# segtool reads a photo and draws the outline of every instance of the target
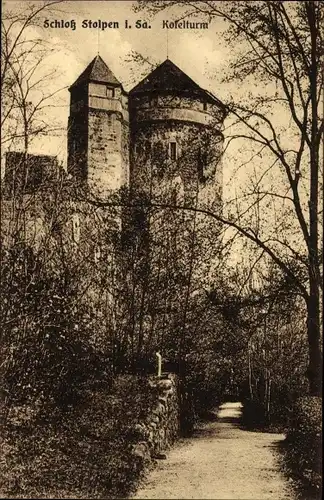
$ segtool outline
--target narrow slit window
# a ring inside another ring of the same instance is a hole
[[[175,142],[170,142],[169,148],[169,152],[170,158],[173,162],[174,161],[177,159],[177,143]]]
[[[198,177],[200,182],[204,183],[206,181],[205,172],[206,167],[207,169],[208,159],[206,151],[202,151],[200,148],[199,152],[198,171]]]
[[[207,106],[207,102],[204,102],[203,105],[203,110],[206,111],[207,111],[208,107]]]

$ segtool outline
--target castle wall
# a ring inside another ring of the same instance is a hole
[[[5,173],[2,186],[5,197],[8,198],[29,193],[31,194],[45,186],[58,181],[62,178],[62,169],[58,166],[57,156],[26,154],[22,152],[14,152],[6,152]]]
[[[68,173],[72,175],[75,180],[79,182],[84,182],[87,178],[87,159],[88,137],[88,114],[87,109],[80,104],[78,111],[71,113],[68,122]]]
[[[122,87],[102,83],[90,82],[71,88],[71,102],[69,122],[68,145],[69,154],[68,163],[68,171],[80,182],[86,181],[93,194],[97,196],[106,196],[128,183],[129,160],[128,103],[127,97],[123,92]]]
[[[89,107],[88,128],[89,132],[87,161],[88,165],[88,180],[90,188],[95,192],[102,195],[106,195],[115,190],[128,183],[129,158],[128,141],[128,102],[120,87],[111,88],[101,84],[91,82],[89,85]]]
[[[88,125],[89,129],[88,150],[88,155],[87,159],[88,165],[88,182],[91,189],[102,194],[108,194],[110,190],[118,189],[126,180],[126,174],[123,159],[123,151],[122,147],[123,135],[123,126],[119,117],[114,113],[108,112],[101,109],[91,109],[89,112]]]
[[[34,195],[24,195],[20,200],[19,205],[14,198],[10,200],[2,200],[1,205],[1,228],[0,233],[2,249],[10,248],[18,241],[23,242],[28,246],[38,250],[42,241],[46,233],[46,224],[42,205]]]
[[[151,382],[151,386],[157,389],[157,399],[155,407],[145,421],[140,422],[136,425],[135,430],[139,440],[132,448],[132,453],[137,456],[148,461],[164,452],[168,450],[177,439],[180,433],[180,412],[179,389],[179,382],[176,375],[170,373],[165,377],[160,379],[152,378]]]

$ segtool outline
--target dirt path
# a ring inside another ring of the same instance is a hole
[[[146,482],[133,498],[138,499],[192,499],[237,500],[293,500],[294,496],[279,469],[276,460],[275,445],[285,437],[281,434],[259,433],[246,431],[239,428],[238,421],[241,411],[241,403],[227,403],[221,406],[218,420],[202,427],[194,437],[182,441],[167,453],[167,459],[159,462],[157,468],[150,472]]]

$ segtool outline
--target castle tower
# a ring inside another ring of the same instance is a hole
[[[143,190],[143,186],[151,186],[151,195],[158,185],[162,186],[173,179],[177,181],[187,203],[191,203],[198,193],[205,193],[209,191],[221,207],[222,193],[222,170],[221,161],[223,146],[223,135],[221,131],[225,115],[225,109],[222,103],[208,91],[204,90],[171,61],[167,59],[129,92],[130,123],[131,141],[130,146],[131,176],[130,183],[138,190]]]
[[[70,113],[68,127],[68,171],[77,183],[83,183],[87,184],[92,193],[98,196],[104,197],[128,183],[129,160],[128,103],[127,95],[122,86],[98,54],[69,89],[70,93]]]

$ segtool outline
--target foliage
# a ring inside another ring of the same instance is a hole
[[[303,493],[307,499],[316,498],[321,498],[322,478],[322,402],[321,398],[308,396],[297,399],[291,409],[291,422],[285,445],[285,453],[286,463],[289,474],[298,479]]]
[[[318,395],[321,391],[322,355],[320,343],[320,305],[322,276],[321,234],[318,223],[322,209],[322,199],[320,193],[321,150],[320,146],[324,128],[322,117],[321,98],[323,91],[323,77],[320,71],[323,48],[323,3],[316,1],[302,1],[297,3],[270,1],[240,2],[236,1],[218,2],[213,0],[192,2],[171,2],[167,1],[149,2],[144,0],[137,3],[135,9],[154,15],[168,8],[168,14],[182,17],[199,15],[210,22],[220,20],[224,21],[226,41],[231,48],[231,58],[223,83],[244,82],[243,93],[228,97],[227,107],[231,118],[230,128],[231,134],[224,143],[229,151],[233,141],[238,141],[242,148],[237,172],[244,170],[248,182],[243,184],[241,191],[229,200],[223,216],[203,206],[194,207],[199,211],[233,229],[246,241],[250,241],[283,272],[304,300],[307,317],[307,340],[309,352],[309,364],[307,372],[311,394]],[[234,154],[230,161],[237,162]],[[251,147],[251,156],[247,152]]]
[[[54,399],[58,405],[72,404],[74,399],[81,397],[85,384],[109,383],[110,373],[107,353],[94,348],[91,333],[93,329],[92,309],[87,302],[80,302],[75,307],[79,297],[78,278],[70,273],[50,269],[49,261],[38,261],[31,248],[23,246],[23,248],[14,247],[2,257],[2,293],[7,292],[3,311],[3,347],[5,355],[2,371],[3,389],[7,396],[7,401],[27,402],[41,398]]]
[[[124,498],[134,486],[143,471],[144,461],[131,453],[132,445],[136,443],[135,425],[144,419],[156,401],[156,397],[146,379],[131,376],[117,377],[111,389],[103,388],[97,391],[85,390],[83,402],[64,411],[58,408],[54,401],[50,402],[12,407],[8,418],[4,436],[4,454],[2,458],[2,473],[1,490],[11,497],[17,495],[21,498],[41,498],[45,497],[58,498]]]
[[[108,249],[115,244],[115,233],[111,229],[111,217],[106,210],[107,221],[102,221],[99,227],[92,224],[96,219],[90,209],[86,211],[92,223],[87,225],[89,245],[76,245],[70,232],[69,219],[71,215],[70,202],[56,199],[46,214],[52,222],[37,243],[25,241],[20,232],[13,240],[6,238],[2,250],[2,290],[6,298],[1,308],[3,329],[2,333],[3,361],[1,368],[4,395],[3,406],[5,429],[2,490],[11,496],[32,497],[54,496],[61,497],[109,497],[124,496],[143,469],[144,463],[130,452],[132,443],[136,442],[135,424],[147,415],[154,395],[146,380],[130,377],[118,378],[114,377],[116,356],[110,305],[106,300],[106,294],[114,290],[111,283],[111,266],[107,265],[107,254],[103,253],[99,262],[93,260],[93,239],[97,244],[103,231]],[[97,229],[95,240],[92,231]]]

